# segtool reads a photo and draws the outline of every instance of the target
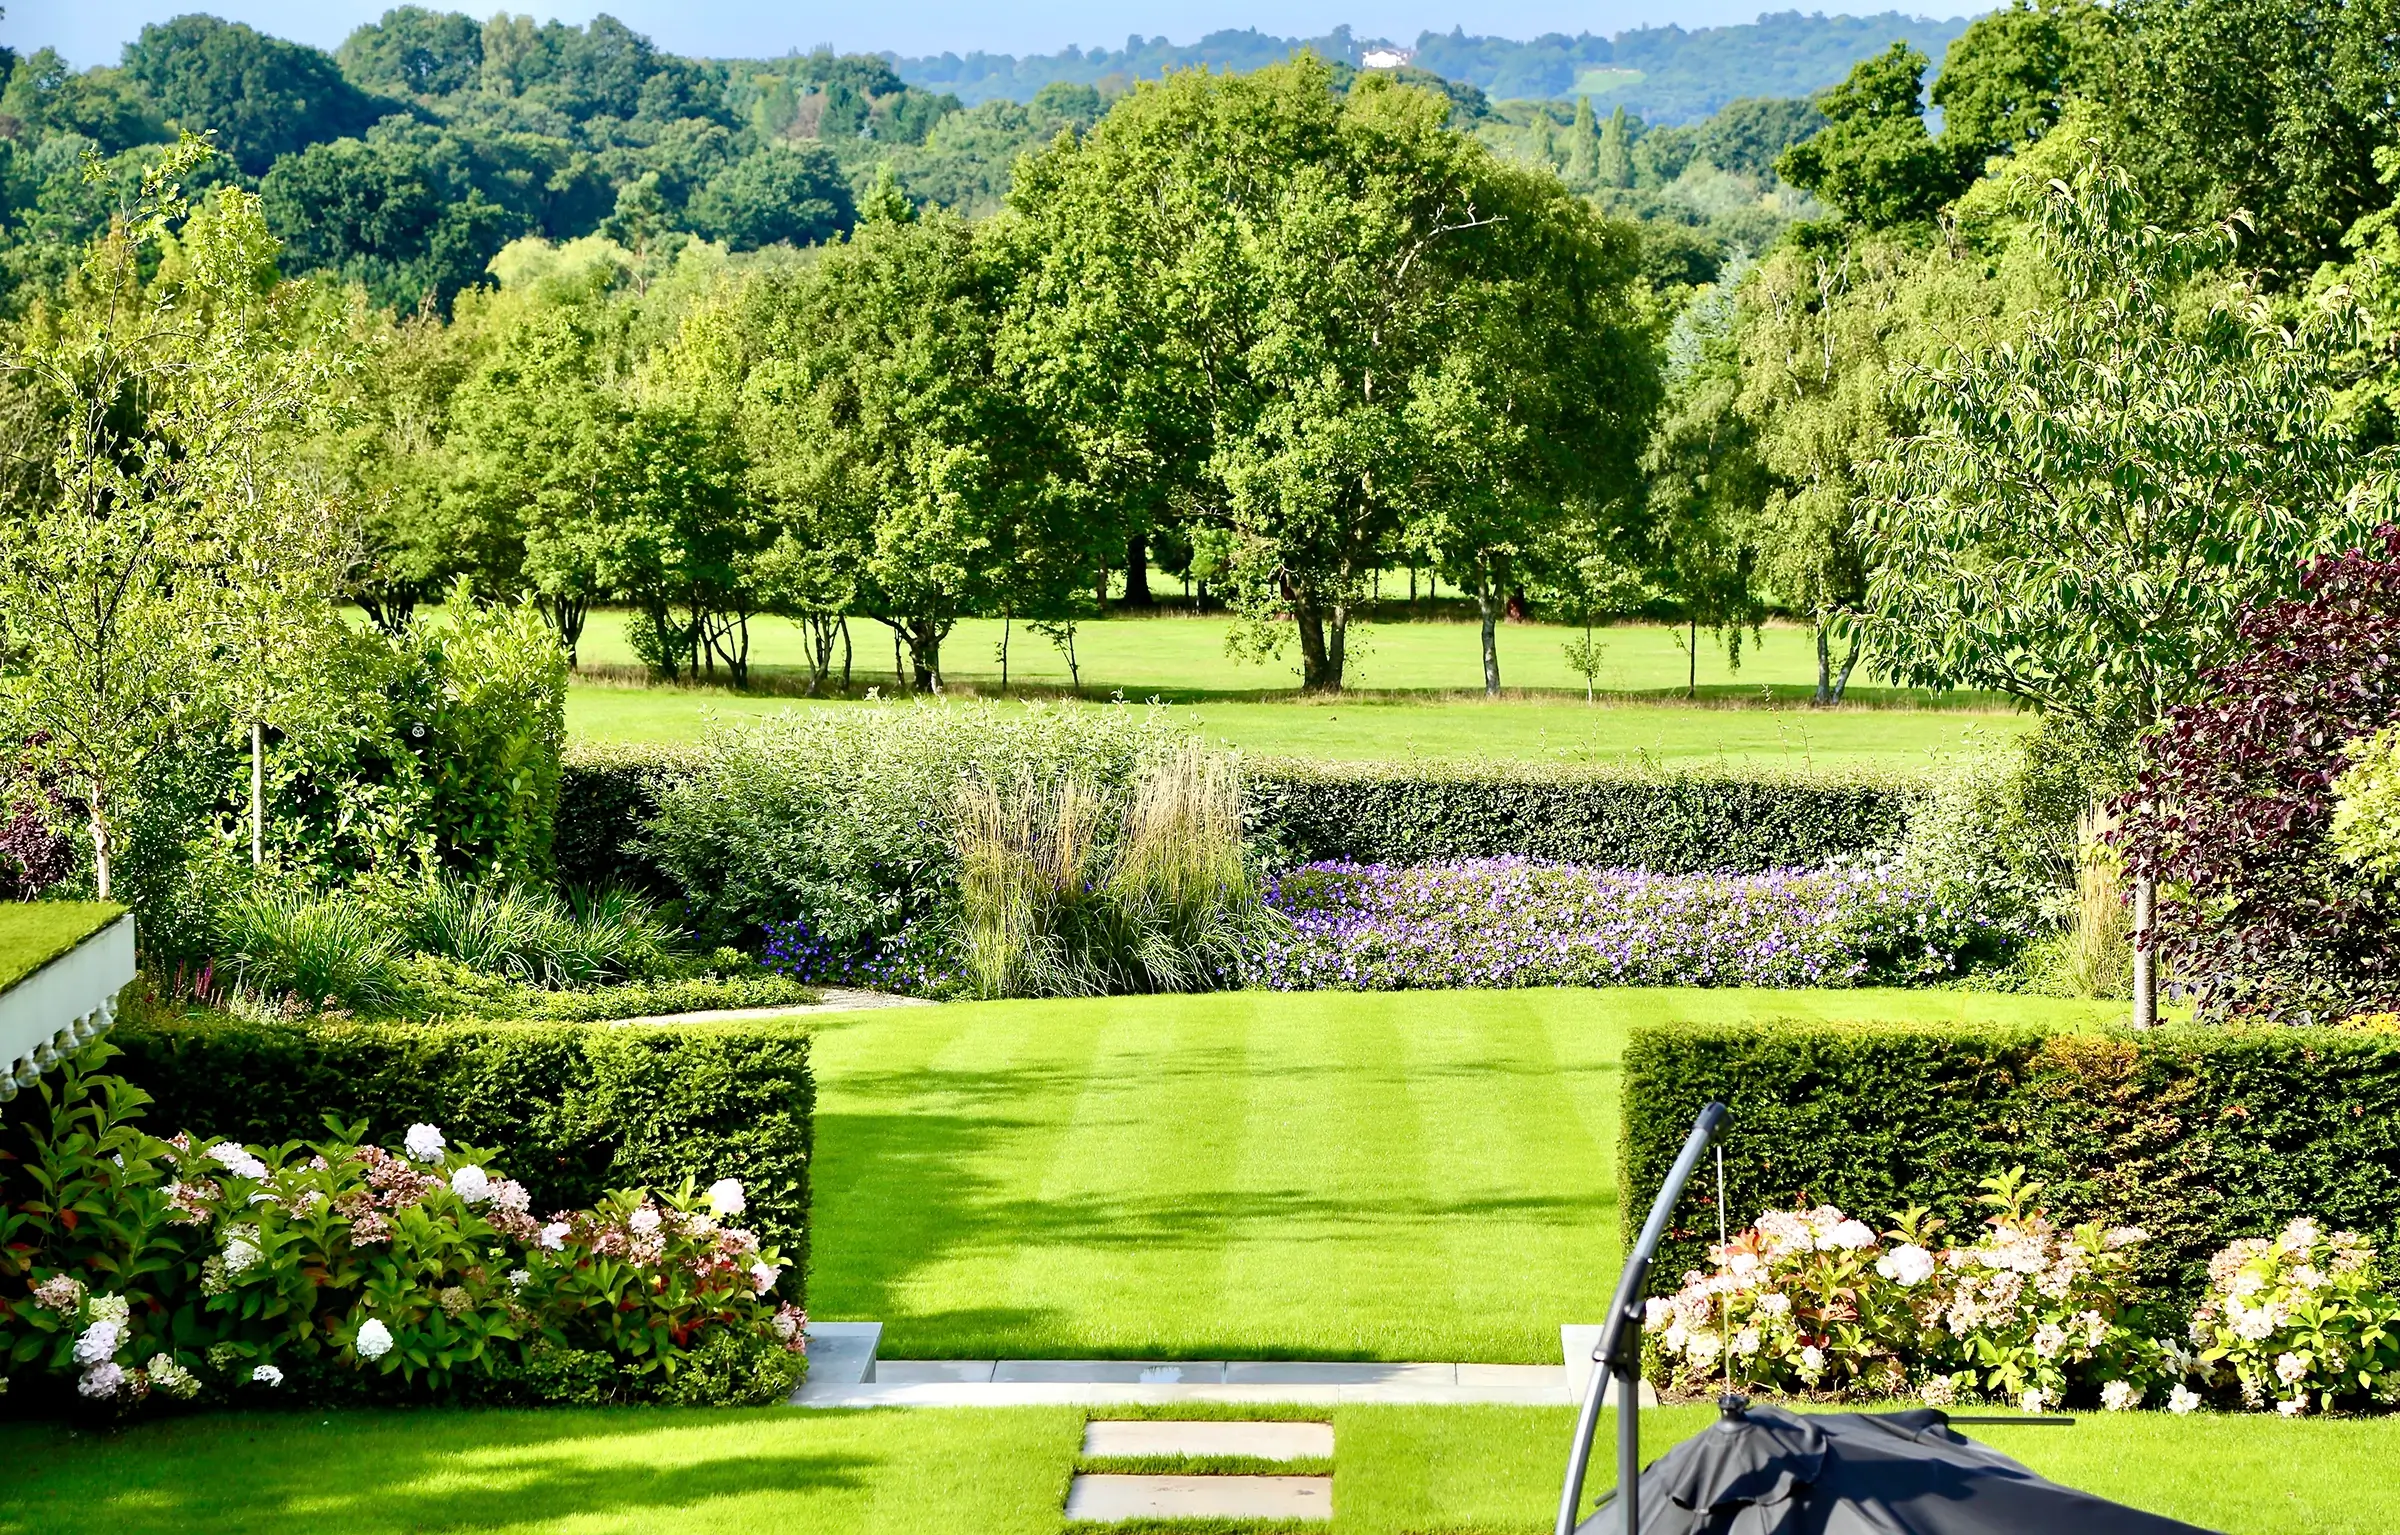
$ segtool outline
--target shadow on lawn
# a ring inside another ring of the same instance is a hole
[[[428,1410],[415,1412],[261,1414],[177,1420],[94,1437],[32,1428],[0,1436],[12,1469],[0,1491],[0,1532],[203,1532],[307,1527],[338,1529],[349,1535],[562,1524],[588,1514],[629,1518],[636,1528],[673,1528],[672,1513],[712,1501],[771,1496],[784,1514],[820,1496],[840,1502],[899,1466],[851,1445],[813,1449],[767,1427],[768,1413]],[[666,1455],[654,1441],[626,1448],[665,1428],[679,1440]],[[729,1430],[724,1441],[682,1435]]]

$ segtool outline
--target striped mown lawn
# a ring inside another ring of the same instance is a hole
[[[881,1320],[887,1358],[1231,1357],[1556,1362],[1560,1323],[1597,1320],[1616,1274],[1617,1058],[1630,1025],[1680,1017],[2003,1017],[2070,1022],[2112,1009],[1967,992],[1530,991],[1252,994],[949,1005],[825,1017],[814,1056],[820,1085],[810,1310],[820,1320]]]

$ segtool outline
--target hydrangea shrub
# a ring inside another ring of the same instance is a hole
[[[2191,1317],[2190,1338],[2198,1350],[2199,1375],[2213,1395],[2255,1409],[2272,1402],[2285,1416],[2369,1405],[2388,1407],[2400,1399],[2400,1302],[2376,1283],[2373,1248],[2354,1231],[2325,1231],[2314,1219],[2291,1220],[2274,1238],[2247,1238],[2227,1246],[2210,1263],[2210,1291]]]
[[[0,1374],[36,1391],[47,1385],[116,1411],[153,1398],[238,1401],[293,1384],[317,1395],[779,1399],[803,1371],[804,1317],[775,1293],[783,1258],[735,1220],[747,1206],[740,1183],[612,1191],[596,1207],[538,1218],[526,1187],[502,1172],[493,1153],[453,1143],[433,1124],[413,1125],[396,1151],[334,1121],[320,1140],[269,1147],[145,1135],[132,1121],[143,1104],[138,1091],[71,1066],[49,1097],[52,1123],[29,1137],[28,1183],[62,1197],[18,1203],[0,1249]],[[726,1381],[699,1392],[688,1378],[695,1366]],[[562,1392],[560,1381],[598,1376],[605,1387]]]

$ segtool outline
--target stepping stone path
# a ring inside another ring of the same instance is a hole
[[[1082,1473],[1072,1478],[1064,1511],[1067,1519],[1097,1522],[1170,1519],[1244,1518],[1323,1521],[1332,1519],[1331,1475]],[[1094,1421],[1088,1424],[1081,1452],[1088,1457],[1141,1456],[1237,1456],[1266,1462],[1331,1458],[1334,1448],[1333,1426],[1319,1421]]]

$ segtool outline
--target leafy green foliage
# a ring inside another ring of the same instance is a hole
[[[1936,142],[1923,120],[1922,78],[1929,61],[1923,53],[1896,42],[1882,54],[1859,62],[1844,82],[1816,99],[1829,126],[1785,151],[1776,163],[1780,177],[1820,197],[1853,223],[1867,229],[1880,229],[1926,221],[1965,184],[1944,147]]]
[[[703,936],[749,936],[770,923],[802,922],[813,937],[847,957],[900,934],[954,902],[960,876],[952,817],[963,781],[1013,785],[1025,780],[1043,794],[1071,776],[1120,804],[1144,759],[1180,742],[1160,715],[1128,709],[1039,708],[1003,711],[992,706],[924,703],[799,714],[718,734],[660,782],[645,849],[684,898],[687,918]]]
[[[1886,848],[1898,841],[1925,789],[1921,781],[1897,777],[1844,779],[1631,770],[1551,771],[1487,768],[1323,766],[1278,761],[1254,768],[1247,788],[1251,836],[1279,863],[1333,861],[1400,864],[1510,856],[1663,872],[1750,871],[1813,866],[1841,856]]]
[[[1983,1025],[1908,1026],[1783,1022],[1757,1026],[1679,1025],[1637,1030],[1626,1046],[1621,1210],[1638,1223],[1702,1104],[1718,1098],[1734,1111],[1724,1139],[1730,1220],[1763,1208],[1830,1203],[1873,1220],[1921,1205],[1958,1227],[1976,1218],[1979,1180],[2018,1165],[2049,1188],[2048,1203],[2062,1218],[2144,1229],[2138,1272],[2149,1293],[2192,1303],[2208,1285],[2210,1257],[2235,1240],[2274,1232],[2300,1213],[2366,1233],[2387,1254],[2397,1232],[2387,1191],[2400,1166],[2400,1045],[2390,1035],[2350,1032],[2168,1027],[2142,1034],[2059,1034]],[[1657,1270],[1674,1275],[1700,1262],[1713,1192],[1694,1190]]]
[[[390,104],[376,102],[345,79],[332,58],[317,50],[259,34],[249,26],[195,13],[147,26],[125,50],[124,74],[145,88],[160,110],[187,131],[214,135],[214,142],[249,176],[263,175],[278,157],[320,142],[363,132]]]
[[[395,1136],[414,1122],[439,1122],[455,1140],[507,1146],[537,1210],[590,1207],[621,1188],[675,1189],[690,1180],[739,1179],[747,1191],[752,1225],[798,1265],[805,1250],[814,1094],[807,1030],[795,1024],[707,1024],[636,1030],[573,1022],[387,1023],[323,1020],[247,1021],[222,1014],[146,1010],[121,1022],[109,1038],[123,1053],[119,1072],[155,1099],[154,1119],[188,1127],[197,1136],[272,1145],[318,1137],[326,1114],[366,1124],[368,1136]]]
[[[2035,239],[2065,284],[2058,303],[2029,319],[2022,341],[1956,349],[1942,366],[1907,371],[1902,386],[1923,427],[1867,470],[1868,639],[1885,669],[1906,682],[1985,687],[2079,719],[2112,721],[2128,737],[2188,694],[2199,671],[2229,654],[2236,618],[2249,600],[2290,587],[2304,558],[2355,534],[2380,483],[2381,465],[2362,459],[2332,416],[2331,335],[2354,317],[2335,303],[2308,325],[2277,325],[2249,292],[2203,283],[2191,294],[2195,315],[2179,315],[2179,281],[2222,245],[2151,228],[2126,177],[2095,159],[2037,196]]]

